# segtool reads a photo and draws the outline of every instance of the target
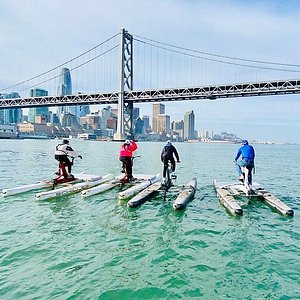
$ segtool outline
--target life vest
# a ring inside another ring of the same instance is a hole
[[[71,148],[68,144],[60,144],[56,146],[55,151],[55,155],[66,155],[72,157],[77,157],[78,155],[78,153]]]

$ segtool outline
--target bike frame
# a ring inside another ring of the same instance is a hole
[[[64,183],[72,181],[76,178],[72,177],[68,178],[68,174],[66,170],[66,166],[64,162],[59,162],[58,169],[58,175],[57,177],[53,179],[53,184],[52,189],[54,189],[55,185],[59,184],[60,183]],[[72,157],[71,163],[72,167],[74,163],[74,157]]]
[[[166,199],[166,195],[168,191],[173,185],[172,179],[170,173],[171,175],[172,170],[172,166],[170,161],[168,161],[168,166],[166,172],[166,180],[162,185],[162,186],[164,193],[164,200]]]
[[[250,178],[252,177],[252,173],[251,175],[252,169],[250,173],[249,169],[246,167],[241,167],[242,172],[244,177],[244,179],[243,183],[246,188],[247,192],[247,195],[251,195],[250,194],[252,190],[251,187],[252,183],[250,183]]]
[[[120,180],[122,184],[130,182],[129,181],[129,180],[127,172],[126,163],[124,162],[122,162],[122,168],[123,168],[125,172],[124,177]],[[139,157],[141,156],[132,156],[131,160],[132,162],[132,168],[133,166],[133,162],[135,158]]]

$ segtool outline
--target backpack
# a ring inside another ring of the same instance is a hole
[[[162,159],[168,159],[172,158],[172,152],[173,154],[172,150],[172,147],[168,146],[164,146],[162,153]]]

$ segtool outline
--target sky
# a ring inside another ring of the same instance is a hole
[[[242,0],[206,0],[133,0],[129,1],[113,0],[108,1],[100,0],[0,0],[0,29],[1,33],[0,44],[1,48],[0,63],[0,89],[25,80],[52,68],[80,54],[119,32],[121,28],[125,28],[131,33],[166,43],[200,51],[248,59],[299,65],[298,72],[279,75],[286,79],[300,79],[300,6],[298,1],[280,0]],[[196,101],[170,103],[165,101],[166,113],[171,116],[171,121],[181,120],[185,111],[194,110],[196,117],[196,130],[212,130],[216,133],[224,131],[237,134],[241,138],[260,141],[300,143],[300,95],[272,96]],[[224,83],[229,75],[226,71],[218,73],[208,70],[207,76],[213,76],[219,84]],[[139,104],[141,115],[152,115],[152,109],[150,104]],[[270,80],[277,79],[273,73]],[[234,74],[238,77],[245,74]],[[251,72],[245,70],[237,72]]]

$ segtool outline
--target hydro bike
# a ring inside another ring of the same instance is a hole
[[[166,176],[163,180],[161,186],[162,191],[163,189],[163,197],[165,201],[166,199],[167,193],[170,189],[173,185],[174,187],[173,180],[174,182],[177,178],[178,177],[174,174],[172,174],[172,165],[170,161],[168,161],[168,166],[166,170]]]
[[[68,173],[66,169],[67,165],[63,162],[59,162],[58,167],[58,171],[54,174],[58,176],[52,180],[53,183],[52,188],[53,190],[56,185],[65,183],[74,181],[76,179],[73,175],[69,174]],[[72,167],[74,164],[74,157],[72,157],[71,162]]]
[[[252,193],[253,195],[252,186],[252,173],[254,169],[254,166],[253,168],[249,168],[245,166],[243,167],[241,167],[243,179],[240,179],[240,180],[243,184],[244,185],[246,190],[246,194],[247,196],[251,196]]]
[[[129,174],[127,173],[126,162],[123,161],[122,164],[122,168],[121,173],[124,173],[124,177],[121,179],[120,180],[121,185],[120,188],[120,192],[124,186],[125,183],[128,183],[134,180],[130,178],[129,179]],[[131,160],[132,166],[133,169],[133,163],[134,159],[139,157],[141,156],[132,156]]]

